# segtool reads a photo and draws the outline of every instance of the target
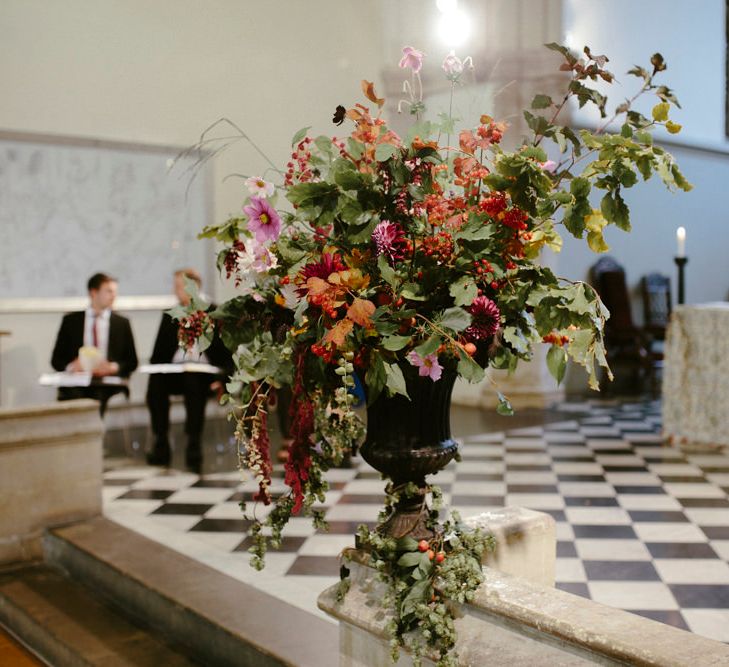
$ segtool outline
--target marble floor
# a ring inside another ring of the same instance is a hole
[[[452,433],[462,443],[461,462],[451,464],[432,480],[440,485],[449,504],[466,516],[506,505],[517,505],[549,513],[557,520],[557,588],[729,643],[729,453],[687,453],[662,445],[659,401],[624,401],[566,402],[545,411],[523,411],[513,419],[474,409],[456,408],[452,414]],[[353,534],[359,522],[374,525],[382,499],[383,481],[365,462],[354,458],[352,468],[330,470],[331,488],[324,504],[330,532],[315,531],[304,518],[293,519],[280,551],[268,553],[266,569],[259,573],[248,566],[246,528],[238,503],[256,489],[252,480],[241,481],[224,425],[208,429],[204,474],[200,476],[172,468],[167,470],[143,465],[139,447],[127,448],[127,458],[109,458],[104,487],[105,516],[235,578],[251,584],[317,615],[316,595],[337,580],[339,551],[353,544]],[[284,488],[280,469],[273,488]],[[172,465],[183,456],[178,451]]]

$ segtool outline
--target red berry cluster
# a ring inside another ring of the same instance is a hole
[[[505,211],[507,206],[506,195],[502,192],[492,192],[490,196],[481,200],[479,203],[479,208],[490,216],[491,218],[498,219],[499,214]]]
[[[332,319],[336,319],[338,314],[335,306],[331,303],[331,299],[325,294],[309,294],[307,297],[311,305],[322,308],[320,309]]]
[[[493,268],[489,261],[485,259],[475,260],[473,263],[474,269],[476,274],[486,277],[486,274],[493,274]]]
[[[295,151],[291,155],[291,160],[287,164],[287,170],[285,174],[284,182],[285,186],[289,186],[293,185],[295,177],[298,182],[306,182],[312,179],[313,173],[309,165],[311,157],[311,151],[307,148],[313,139],[306,137],[298,143]]]
[[[556,332],[551,332],[542,338],[543,342],[546,343],[557,345],[561,347],[569,343],[569,336],[561,335]]]
[[[454,248],[452,236],[448,232],[440,231],[437,235],[424,238],[422,242],[423,253],[429,257],[435,257],[436,260],[443,263],[448,262],[452,256]]]
[[[188,350],[192,348],[196,342],[210,326],[211,322],[207,313],[200,310],[192,313],[188,316],[180,319],[178,330],[178,340],[181,346]]]
[[[499,143],[503,136],[504,124],[495,122],[489,116],[482,116],[481,121],[483,124],[478,127],[476,132],[481,139],[485,139],[492,143]]]
[[[336,347],[332,345],[327,346],[316,343],[311,346],[311,352],[322,359],[326,363],[333,363]]]
[[[237,238],[233,243],[233,245],[225,255],[224,266],[226,273],[226,279],[230,279],[231,275],[236,275],[235,282],[236,287],[240,284],[240,278],[237,274],[237,264],[239,253],[244,252],[245,248],[244,243]]]
[[[341,157],[347,157],[348,155],[345,149],[345,142],[341,141],[335,136],[331,137],[332,144],[339,150]]]
[[[516,207],[513,207],[504,213],[503,222],[508,227],[518,230],[526,230],[527,226],[528,214],[524,211]]]

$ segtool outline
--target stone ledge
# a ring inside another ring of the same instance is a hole
[[[504,664],[527,664],[541,667],[591,665],[630,665],[638,667],[694,667],[699,656],[703,667],[716,667],[729,664],[729,646],[620,610],[614,609],[568,593],[529,582],[485,567],[485,579],[473,603],[460,606],[461,616],[455,621],[459,639],[456,648],[462,665]],[[384,584],[377,580],[374,570],[361,564],[358,557],[351,567],[351,587],[343,602],[336,602],[337,585],[322,593],[318,600],[319,608],[340,620],[340,647],[343,653],[342,665],[385,665],[384,656],[388,654],[385,627],[389,617],[378,604],[384,591]],[[375,663],[361,662],[356,655],[346,654],[347,650],[354,647],[380,657]]]
[[[11,448],[58,444],[90,438],[100,439],[103,432],[103,425],[99,415],[97,402],[89,399],[81,399],[21,408],[0,408],[0,451]]]
[[[484,553],[483,564],[504,573],[521,577],[533,583],[554,587],[556,562],[556,532],[554,519],[548,514],[519,507],[507,507],[497,510],[466,518],[464,523],[472,528],[481,528],[484,532],[491,533],[496,541],[495,551]]]

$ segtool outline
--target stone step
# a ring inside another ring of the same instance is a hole
[[[337,625],[271,596],[161,545],[104,518],[99,518],[49,531],[43,540],[46,561],[124,609],[134,620],[174,646],[184,647],[194,658],[207,667],[275,666],[324,667],[338,665],[339,646]]]
[[[84,587],[44,564],[40,564],[0,573],[0,621],[50,665],[68,667],[97,665],[107,667],[158,667],[187,667],[197,664],[188,657],[168,646],[148,632],[135,625],[96,598]]]

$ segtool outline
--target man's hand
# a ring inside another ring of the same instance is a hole
[[[109,376],[118,374],[119,370],[119,364],[116,362],[112,362],[105,360],[103,360],[96,366],[92,372],[93,376],[100,377]]]
[[[225,386],[223,382],[216,380],[210,384],[210,390],[215,393],[218,400],[220,400],[225,390]]]
[[[80,362],[79,358],[77,357],[66,366],[66,371],[74,373],[83,372],[83,369]]]

